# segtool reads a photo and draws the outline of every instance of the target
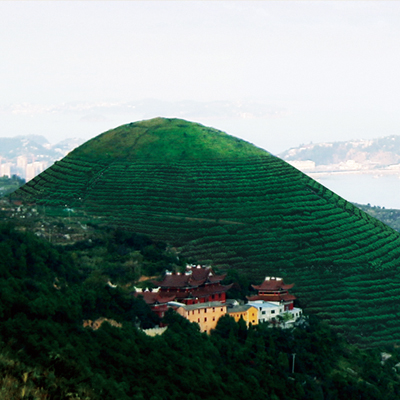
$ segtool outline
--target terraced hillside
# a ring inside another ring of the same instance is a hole
[[[285,276],[285,281],[296,283],[294,290],[302,307],[323,317],[350,339],[363,345],[400,342],[400,323],[398,306],[400,299],[400,237],[398,233],[365,213],[278,158],[250,144],[216,130],[182,120],[156,119],[123,126],[105,133],[86,143],[15,192],[14,197],[40,204],[82,209],[110,223],[166,241],[179,248],[187,256],[192,256],[202,263],[211,263],[221,268],[236,268],[249,275],[255,283],[268,275]]]

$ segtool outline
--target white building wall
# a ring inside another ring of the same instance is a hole
[[[0,176],[6,176],[11,177],[11,163],[5,163],[0,165]]]
[[[284,313],[284,307],[283,305],[275,304],[270,302],[266,302],[261,300],[259,300],[252,302],[248,302],[248,304],[254,306],[258,311],[258,319],[259,323],[271,321],[274,317],[276,319],[278,315],[280,315]]]
[[[25,177],[26,183],[35,177],[35,169],[33,163],[29,163],[31,164],[27,164]]]

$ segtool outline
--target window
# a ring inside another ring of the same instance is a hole
[[[204,312],[207,313],[207,309],[204,309]]]
[[[271,314],[275,314],[275,310],[271,310]]]
[[[198,313],[200,313],[200,309],[199,308]]]
[[[215,312],[215,307],[213,307],[213,312]]]
[[[213,318],[213,321],[215,321],[215,315]]]
[[[198,318],[198,323],[200,323],[200,318]]]
[[[265,313],[266,315],[266,311],[262,311],[263,316]]]
[[[204,320],[204,322],[207,322],[207,317],[205,317]]]

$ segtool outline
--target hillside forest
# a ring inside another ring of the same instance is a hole
[[[25,226],[2,223],[0,227],[0,397],[10,399],[181,399],[248,399],[258,397],[269,399],[395,399],[400,396],[399,351],[396,347],[361,349],[349,344],[313,315],[306,315],[294,328],[282,329],[261,325],[248,328],[242,320],[237,323],[229,316],[222,317],[212,334],[200,333],[198,327],[171,311],[164,318],[169,327],[161,336],[148,337],[143,329],[155,326],[160,322],[141,299],[132,295],[134,284],[138,284],[139,276],[160,276],[165,269],[180,270],[188,262],[164,243],[152,241],[144,236],[108,227],[95,227],[91,237],[71,245],[55,245],[25,230]],[[237,283],[231,296],[242,297],[248,293],[249,283],[243,276],[230,272],[226,280]],[[96,320],[99,316],[108,319],[96,330],[84,326],[83,320]]]

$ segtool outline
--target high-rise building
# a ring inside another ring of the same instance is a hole
[[[12,164],[10,163],[4,163],[0,164],[0,176],[6,176],[11,177],[11,168]]]

